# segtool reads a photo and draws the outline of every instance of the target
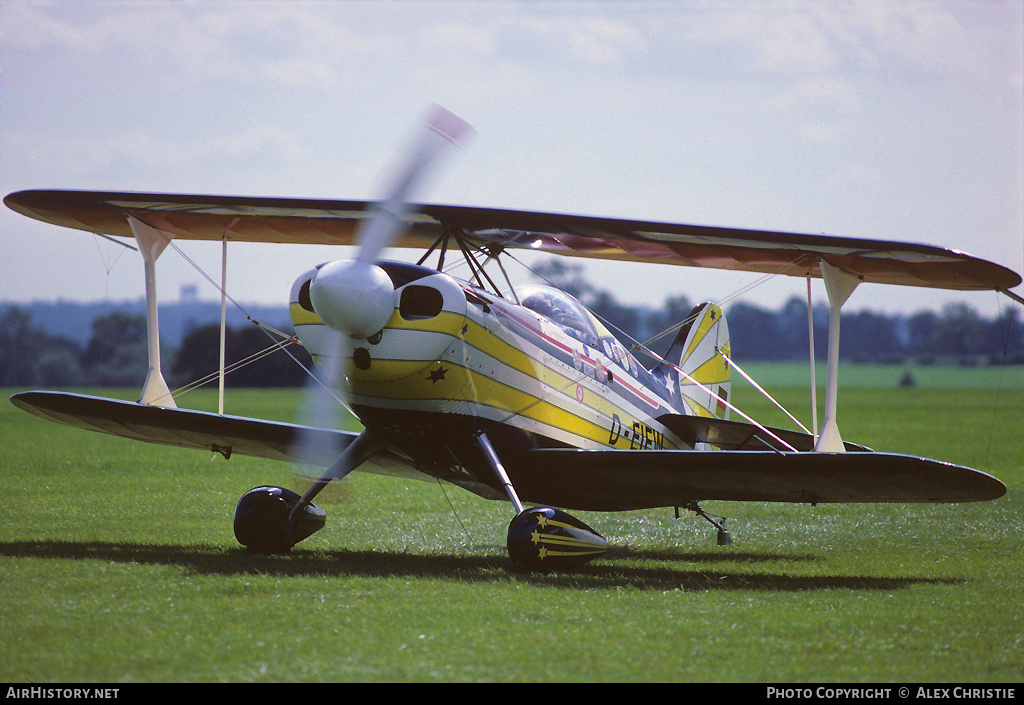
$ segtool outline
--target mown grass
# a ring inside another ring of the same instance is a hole
[[[450,487],[356,474],[324,499],[329,525],[286,556],[254,557],[236,545],[231,532],[232,508],[242,492],[262,482],[293,484],[288,467],[267,461],[217,456],[141,444],[44,423],[4,403],[0,410],[4,470],[0,474],[0,679],[10,682],[355,681],[1018,682],[1024,673],[1024,621],[1019,608],[1024,580],[1024,395],[1014,390],[850,387],[842,391],[840,426],[846,438],[886,450],[924,454],[984,469],[1008,484],[1006,498],[981,504],[823,506],[709,502],[707,510],[728,516],[735,544],[718,548],[711,527],[691,514],[675,520],[671,509],[614,514],[578,513],[616,546],[607,556],[572,574],[522,575],[508,571],[503,540],[511,509]],[[294,419],[297,393],[228,390],[228,412]],[[782,423],[745,386],[737,385],[735,398],[765,422]],[[769,391],[798,410],[807,406],[804,388],[783,386]],[[216,406],[211,394],[197,391],[180,401],[203,408]]]
[[[844,362],[840,364],[839,377],[841,388],[856,388],[891,389],[900,387],[906,378],[912,387],[930,389],[988,390],[994,392],[1002,390],[1024,390],[1024,366],[978,365],[973,366],[945,365],[853,363]],[[756,362],[743,365],[743,370],[759,382],[769,382],[775,388],[789,387],[810,389],[810,363],[786,361],[777,363]],[[818,400],[823,400],[827,374],[825,361],[817,359],[815,373],[817,385],[822,392]]]

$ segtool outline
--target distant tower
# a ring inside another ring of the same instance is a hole
[[[185,284],[180,287],[180,302],[184,304],[195,304],[198,300],[198,288],[196,284],[192,283],[193,284]]]

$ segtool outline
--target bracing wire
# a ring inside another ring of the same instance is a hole
[[[722,403],[733,411],[792,451],[797,453],[797,449],[785,441],[776,434],[739,409],[729,401],[717,395],[710,389],[698,381],[678,366],[662,358],[659,358],[662,363],[667,365],[684,377],[690,382]]]
[[[225,367],[225,374],[230,374],[281,350],[286,346],[298,342],[295,338],[279,341],[262,350],[252,354]],[[172,397],[177,397],[215,380],[219,375],[219,369],[178,388],[172,393]]]
[[[276,329],[253,318],[239,302],[229,295],[223,287],[209,275],[170,238],[166,238],[168,244],[238,310],[245,315],[247,320],[254,324],[261,330],[273,341],[273,345],[240,363],[234,363],[229,370],[235,372],[238,368],[279,350],[283,351],[303,370],[305,374],[322,387],[348,412],[352,413],[350,406],[332,389],[290,351],[287,346],[293,343],[301,343],[297,338]],[[204,384],[219,375],[219,370],[204,378],[204,381],[187,385],[175,392],[173,396],[184,393]],[[275,335],[279,336],[284,342],[273,339]],[[225,373],[229,372],[227,367]]]
[[[105,270],[107,279],[105,284],[107,295],[109,295],[109,282],[111,273],[124,253],[129,250],[137,251],[138,250],[134,247],[102,233],[94,232],[94,241],[101,261]],[[118,245],[124,249],[120,250],[116,256],[111,259],[109,250],[105,253],[100,244],[98,238],[102,238],[111,243]]]
[[[621,329],[602,317],[598,316],[604,324],[631,342],[631,348],[650,356],[659,362],[672,368],[702,390],[794,452],[797,450],[773,432],[693,378],[678,366],[668,361],[650,349],[650,345],[660,339],[692,323],[696,319],[691,315],[650,338],[645,342],[640,342]],[[730,302],[779,274],[783,270],[803,259],[802,253],[786,264],[748,284],[725,297],[720,305]],[[810,433],[797,419],[748,375],[719,350],[720,355],[764,396],[777,406],[805,432]],[[511,413],[501,420],[504,422],[526,411],[530,408],[566,390],[587,376],[582,375],[561,389],[557,389],[543,398],[536,400],[520,410]],[[548,279],[509,253],[505,253],[532,274],[549,284],[554,285]]]
[[[716,349],[717,353],[726,360],[726,364],[741,375],[742,377],[783,412],[806,433],[811,434],[809,430],[780,403],[776,400],[765,390],[749,375],[744,371],[732,360],[721,351]]]
[[[470,533],[461,518],[453,504],[447,491],[444,484],[438,476],[434,475],[435,482],[441,490],[452,513],[462,530],[467,539],[471,541],[474,537]]]

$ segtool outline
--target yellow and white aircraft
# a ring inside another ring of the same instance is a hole
[[[861,282],[972,290],[1010,291],[1022,277],[999,265],[938,247],[880,241],[489,209],[412,204],[409,195],[448,144],[461,142],[472,128],[440,107],[425,125],[424,136],[386,201],[366,202],[64,191],[22,191],[5,197],[7,206],[27,216],[65,227],[136,240],[144,260],[149,314],[150,372],[137,403],[59,392],[25,392],[11,398],[17,406],[47,419],[137,440],[319,465],[327,469],[304,495],[269,485],[245,492],[235,511],[235,537],[258,553],[284,551],[325,525],[325,512],[311,501],[324,486],[354,470],[449,482],[484,497],[510,500],[515,510],[508,531],[508,553],[517,569],[544,571],[577,567],[607,550],[604,538],[564,510],[612,511],[668,506],[694,511],[718,527],[720,544],[730,541],[725,528],[698,505],[705,500],[793,502],[960,502],[998,499],[1005,485],[984,472],[930,459],[874,451],[842,440],[837,421],[839,314],[843,303]],[[694,308],[659,365],[645,370],[626,345],[575,299],[552,287],[513,288],[500,262],[505,249],[526,248],[560,254],[824,278],[831,311],[825,417],[819,432],[793,432],[730,419],[732,370],[728,327],[720,306],[707,302]],[[325,263],[303,273],[292,286],[290,307],[296,339],[312,353],[329,392],[339,387],[365,430],[357,434],[318,424],[295,425],[176,408],[160,371],[155,261],[172,239],[357,245],[356,258]],[[418,264],[379,260],[385,247],[415,247],[427,250]],[[446,257],[463,257],[472,275],[463,282],[444,272]]]

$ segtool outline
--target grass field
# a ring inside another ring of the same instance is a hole
[[[1011,382],[980,387],[948,370],[948,388],[924,384],[911,389],[847,382],[840,396],[840,426],[846,438],[883,450],[927,455],[983,469],[1006,482],[1008,494],[996,502],[955,505],[808,506],[718,502],[705,505],[709,512],[727,515],[735,544],[719,548],[712,527],[690,514],[676,520],[671,509],[611,514],[577,513],[616,546],[608,555],[573,574],[521,575],[509,572],[503,543],[511,507],[437,485],[356,474],[324,499],[329,525],[286,556],[256,557],[237,546],[230,530],[234,504],[245,489],[268,482],[294,484],[283,464],[151,446],[47,424],[4,403],[0,409],[2,456],[0,519],[0,680],[8,682],[404,681],[957,682],[1019,682],[1024,674],[1024,536],[1024,395],[1020,368],[1002,372]],[[298,395],[291,391],[228,391],[228,413],[294,420]],[[745,385],[733,397],[767,423],[782,423]],[[793,409],[806,409],[807,390],[795,384],[769,390]],[[215,407],[212,393],[195,392],[180,400],[183,406]]]

